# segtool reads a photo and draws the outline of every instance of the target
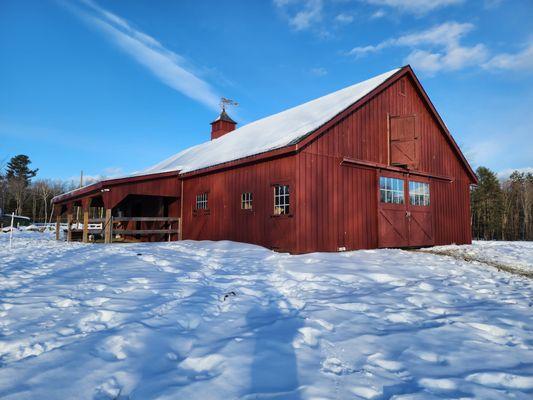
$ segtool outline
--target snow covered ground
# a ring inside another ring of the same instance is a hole
[[[533,242],[486,241],[475,241],[470,245],[459,245],[437,246],[423,250],[425,251],[443,254],[447,254],[466,259],[484,262],[497,267],[503,267],[516,272],[529,274],[533,276]]]
[[[296,399],[432,399],[436,398],[531,399],[533,394],[533,280],[477,264],[438,255],[397,250],[362,251],[332,254],[320,253],[297,256],[274,253],[260,247],[229,242],[194,242],[102,245],[56,242],[47,233],[16,232],[13,250],[7,247],[8,234],[0,234],[0,399]],[[490,244],[486,251],[498,255],[498,247]]]

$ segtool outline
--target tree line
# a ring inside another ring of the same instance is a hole
[[[499,180],[496,174],[486,167],[480,167],[475,171],[478,178],[478,185],[472,188],[471,195],[472,229],[473,238],[485,240],[533,240],[533,174],[515,171],[507,179]],[[22,215],[30,217],[34,222],[46,222],[50,219],[52,207],[51,201],[54,196],[79,187],[79,183],[72,180],[64,180],[36,179],[39,169],[31,169],[31,159],[26,155],[18,155],[13,157],[6,163],[0,163],[0,209],[7,213],[15,212],[16,215]],[[85,184],[93,183],[88,180]]]
[[[26,155],[16,155],[7,162],[0,162],[0,209],[5,214],[10,214],[13,212],[17,215],[30,217],[35,222],[49,222],[52,211],[52,198],[57,195],[77,188],[81,185],[73,180],[47,179],[37,179],[38,169],[31,169],[31,159]],[[88,181],[83,183],[88,185],[92,181]]]
[[[533,174],[514,171],[509,178],[501,181],[494,172],[485,167],[480,167],[475,171],[478,178],[478,185],[472,189],[471,196],[472,228],[473,238],[487,240],[533,240]]]

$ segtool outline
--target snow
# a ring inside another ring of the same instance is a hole
[[[140,174],[149,174],[179,170],[184,173],[258,154],[283,147],[297,142],[327,122],[380,85],[397,72],[399,68],[390,71],[285,111],[261,119],[239,128],[219,138],[187,149],[145,170]]]
[[[227,242],[182,242],[107,245],[55,242],[50,233],[16,231],[12,252],[7,247],[8,234],[0,234],[0,399],[74,398],[79,399],[341,399],[435,399],[439,398],[530,399],[533,393],[533,280],[481,264],[428,253],[397,250],[374,250],[338,253],[317,253],[294,256],[272,252],[257,246]],[[485,247],[495,259],[508,257],[512,245],[475,242],[474,247]],[[513,248],[527,260],[528,243],[512,243]]]
[[[470,261],[476,261],[486,263],[498,267],[522,273],[533,274],[533,242],[486,241],[475,241],[470,245],[458,245],[436,246],[423,250],[428,252],[439,253],[445,255],[452,255],[456,257],[464,258]]]

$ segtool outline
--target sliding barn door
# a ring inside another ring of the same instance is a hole
[[[408,194],[409,198],[408,203],[407,212],[409,231],[409,246],[419,247],[420,246],[428,246],[434,244],[433,214],[430,198],[430,181],[419,178],[415,180],[411,178],[408,185]]]
[[[400,174],[392,175],[380,176],[378,180],[378,231],[379,247],[405,247],[409,245],[408,227],[406,216],[405,193],[405,181]]]
[[[434,245],[433,213],[430,200],[430,182],[421,178],[414,179],[400,173],[388,173],[378,177],[378,242],[379,247],[416,247]]]

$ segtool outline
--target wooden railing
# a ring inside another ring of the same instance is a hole
[[[172,240],[170,235],[179,233],[179,218],[175,217],[111,217],[111,236],[108,242],[112,242],[114,235],[154,235],[158,234],[163,235],[168,235],[168,241]],[[131,222],[142,222],[167,223],[169,227],[154,229],[131,229],[127,227],[125,228],[116,228],[114,224],[128,223]]]
[[[67,225],[67,239],[69,242],[72,238],[72,232],[84,232],[82,240],[87,241],[88,234],[98,234],[103,236],[106,243],[111,243],[115,235],[129,235],[133,236],[140,235],[168,235],[168,241],[170,241],[173,234],[179,234],[180,223],[180,219],[176,217],[116,217],[108,216],[108,218],[95,218],[87,220],[87,227],[82,222],[72,220]],[[167,225],[169,227],[157,227],[153,229],[132,229],[127,226],[131,222],[146,222],[159,223]],[[117,224],[124,224],[126,227],[116,227]]]

